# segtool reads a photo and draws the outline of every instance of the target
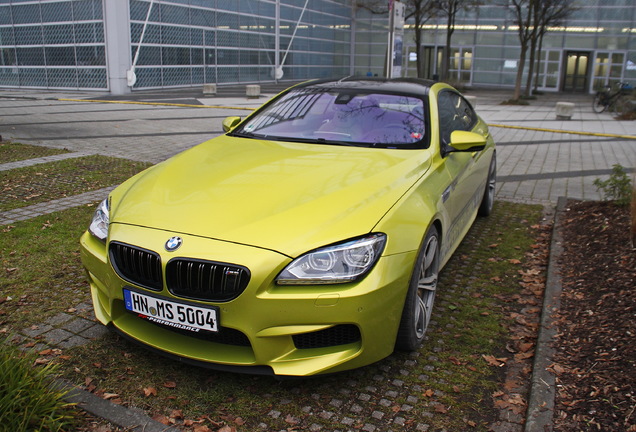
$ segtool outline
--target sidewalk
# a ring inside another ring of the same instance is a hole
[[[133,93],[124,97],[84,92],[51,92],[16,90],[0,90],[0,133],[5,139],[60,148],[86,153],[94,153],[156,163],[186,149],[222,133],[221,120],[230,115],[245,116],[281,90],[283,86],[269,86],[257,100],[240,95],[245,86],[227,87],[215,97],[204,96],[201,89],[171,90]],[[632,172],[636,162],[636,121],[617,121],[608,113],[598,114],[592,111],[592,95],[546,94],[524,106],[500,105],[511,96],[509,91],[493,90],[468,90],[467,95],[476,97],[476,109],[489,125],[498,147],[498,199],[555,205],[559,196],[581,199],[601,199],[593,183],[596,178],[606,178],[614,164],[620,164]],[[556,101],[572,101],[576,106],[572,120],[557,120],[555,110]]]

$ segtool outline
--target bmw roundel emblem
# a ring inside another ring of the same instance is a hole
[[[181,237],[175,236],[176,237],[172,237],[165,243],[165,248],[168,252],[172,252],[176,250],[181,246],[183,241]]]

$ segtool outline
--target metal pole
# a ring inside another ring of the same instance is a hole
[[[295,37],[300,23],[306,10],[309,0],[306,0],[305,3],[298,20],[295,26],[294,31],[291,37],[289,44],[282,61],[281,64],[285,65],[285,61]]]
[[[279,78],[279,74],[282,73],[282,68],[280,62],[280,0],[277,0],[275,10],[275,48],[273,77],[277,83],[282,76],[282,74]]]
[[[131,88],[136,84],[136,77],[135,70],[141,48],[141,45],[143,41],[152,9],[154,4],[154,0],[150,0],[150,3],[146,18],[143,26],[142,31],[138,45],[133,62],[131,68],[127,74],[128,84]]]
[[[394,50],[394,39],[395,35],[394,22],[395,9],[393,6],[389,11],[389,24],[388,45],[387,49],[386,70],[385,74],[386,78],[392,78],[392,69]]]

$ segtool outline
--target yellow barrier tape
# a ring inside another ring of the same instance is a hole
[[[636,139],[636,136],[632,135],[625,135],[604,133],[600,133],[580,131],[575,131],[555,129],[541,128],[530,127],[510,125],[494,124],[488,124],[489,127],[493,127],[513,129],[547,132],[567,134],[590,136],[601,137],[617,138],[626,139]]]
[[[205,105],[181,104],[173,103],[167,103],[163,102],[159,103],[150,102],[132,101],[123,101],[101,100],[80,99],[58,98],[56,99],[60,101],[79,102],[101,103],[124,104],[140,105],[161,106],[186,107],[189,108],[207,108],[220,109],[241,110],[245,110],[254,111],[256,108],[246,107],[215,106]]]
[[[184,107],[191,108],[203,108],[253,111],[257,108],[245,107],[219,106],[204,105],[182,104],[161,102],[161,103],[134,101],[121,101],[101,100],[79,99],[58,98],[57,100],[63,101],[78,102],[108,103],[121,104],[134,104],[139,105],[162,106]],[[628,139],[632,139],[636,140],[636,136],[632,135],[627,135],[589,132],[542,128],[509,125],[497,124],[489,124],[488,127],[506,128],[510,129],[525,130],[545,132],[601,137]]]

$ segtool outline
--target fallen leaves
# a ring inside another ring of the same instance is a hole
[[[162,414],[156,414],[151,418],[154,420],[162,424],[167,425],[172,425],[173,423],[168,417]]]
[[[506,358],[495,358],[494,356],[490,355],[482,355],[482,358],[491,366],[497,367],[501,367],[505,366],[508,359]]]
[[[448,408],[442,404],[440,403],[434,405],[434,411],[441,414],[447,414],[448,412]]]
[[[146,397],[155,396],[156,398],[157,394],[157,389],[154,387],[147,387],[143,389],[144,396]]]
[[[506,394],[503,392],[496,392],[492,397],[496,399],[494,403],[496,408],[504,410],[509,410],[515,414],[520,415],[524,414],[526,410],[527,406],[526,402],[520,394],[512,393],[514,394]]]
[[[562,238],[563,251],[559,260],[559,272],[562,284],[561,304],[556,316],[558,331],[556,338],[559,348],[548,370],[555,375],[558,387],[555,411],[555,430],[567,432],[578,430],[636,431],[636,394],[634,390],[636,349],[633,340],[636,329],[634,317],[636,268],[636,256],[626,240],[630,225],[629,208],[621,208],[609,202],[571,202],[567,217],[562,219],[558,229]]]

